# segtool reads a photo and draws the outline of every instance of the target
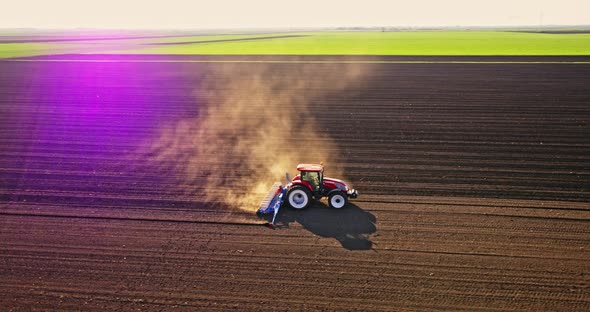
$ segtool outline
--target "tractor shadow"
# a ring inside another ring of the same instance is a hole
[[[376,232],[376,217],[372,214],[351,203],[341,209],[334,209],[321,202],[316,202],[306,209],[302,210],[296,210],[289,207],[283,207],[277,217],[278,227],[288,227],[290,223],[297,222],[312,233],[325,238],[333,238],[339,241],[343,248],[350,250],[368,250],[372,248],[373,243],[370,239],[370,235]]]

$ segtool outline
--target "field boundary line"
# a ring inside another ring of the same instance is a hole
[[[108,220],[127,221],[150,222],[175,223],[207,224],[230,225],[253,226],[259,227],[262,226],[267,226],[267,222],[249,222],[215,221],[193,220],[172,219],[156,218],[125,217],[98,216],[78,215],[47,214],[39,213],[24,213],[4,212],[0,212],[0,215],[18,217],[29,217],[52,218],[79,219],[89,219]]]
[[[528,64],[539,65],[545,64],[552,65],[590,65],[590,61],[393,61],[371,60],[316,60],[112,60],[104,59],[100,60],[84,59],[16,59],[6,58],[0,60],[0,62],[68,62],[91,63],[274,63],[279,64],[283,63],[288,64],[457,64],[478,65],[483,64],[500,65],[504,64],[509,65],[524,65]]]

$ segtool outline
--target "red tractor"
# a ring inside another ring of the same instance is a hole
[[[292,208],[301,209],[308,207],[311,201],[312,195],[317,201],[323,197],[328,197],[329,207],[338,209],[344,207],[347,203],[349,198],[355,198],[359,195],[356,190],[348,188],[347,184],[341,180],[324,177],[324,169],[322,165],[310,164],[301,164],[296,167],[300,174],[296,175],[291,182],[286,186],[287,190],[287,202]]]
[[[274,211],[274,215],[270,226],[273,224],[279,209],[282,205],[286,197],[288,205],[295,209],[302,209],[306,208],[310,205],[312,197],[318,200],[324,197],[328,197],[328,203],[331,208],[341,209],[347,204],[349,198],[357,198],[358,192],[354,189],[350,189],[345,182],[341,180],[324,177],[324,169],[323,165],[313,164],[298,164],[297,169],[300,173],[293,178],[291,182],[284,186],[277,182],[272,188],[261,204],[258,213],[267,214]],[[287,182],[289,178],[287,174]]]

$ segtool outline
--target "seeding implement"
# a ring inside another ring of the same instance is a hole
[[[262,202],[258,211],[259,214],[266,214],[273,213],[273,217],[269,225],[273,226],[279,210],[285,202],[291,207],[295,209],[302,209],[306,208],[310,205],[312,197],[318,200],[324,197],[328,197],[328,203],[330,207],[338,209],[343,208],[348,202],[348,198],[357,198],[358,192],[354,189],[350,189],[345,182],[341,180],[324,177],[324,170],[323,165],[311,164],[300,164],[296,167],[299,172],[290,182],[288,173],[286,178],[288,183],[284,186],[276,182]]]

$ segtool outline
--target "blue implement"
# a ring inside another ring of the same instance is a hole
[[[286,190],[279,182],[274,184],[269,192],[263,200],[258,211],[259,214],[267,214],[272,213],[274,214],[272,220],[269,224],[269,226],[273,226],[278,212],[284,201]]]

